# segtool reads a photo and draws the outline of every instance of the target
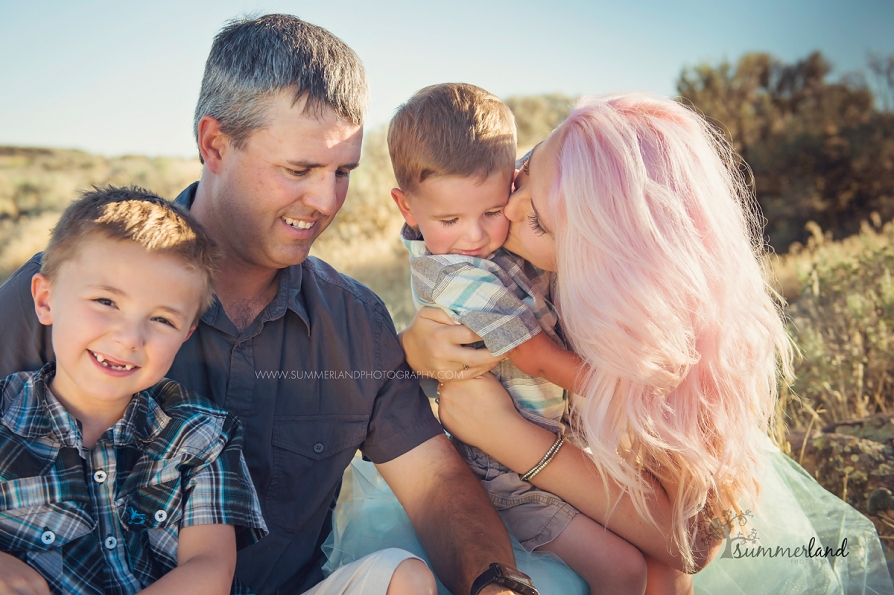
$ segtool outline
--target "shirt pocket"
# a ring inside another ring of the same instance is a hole
[[[177,566],[177,548],[180,522],[183,515],[183,495],[181,479],[179,475],[174,479],[142,486],[116,500],[117,513],[126,543],[126,548],[132,570],[136,578],[146,585],[150,584]]]
[[[265,500],[266,522],[288,529],[299,529],[323,506],[328,507],[327,496],[333,492],[355,452],[366,438],[369,416],[362,414],[328,414],[307,416],[282,416],[274,418],[272,441],[272,478]]]
[[[90,535],[95,529],[96,521],[91,514],[87,494],[70,491],[50,478],[41,476],[0,482],[0,551],[14,555],[36,569],[48,580],[60,584],[64,584],[62,551],[64,547]],[[87,547],[85,551],[90,551],[96,548]]]

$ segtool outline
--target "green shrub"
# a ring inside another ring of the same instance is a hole
[[[894,227],[890,223],[878,231],[865,224],[861,233],[843,242],[828,242],[816,226],[811,230],[813,237],[806,248],[794,251],[793,258],[799,258],[798,275],[801,282],[800,297],[787,310],[791,335],[802,353],[795,366],[796,378],[792,387],[793,394],[786,405],[790,425],[801,428],[809,424],[812,417],[819,426],[835,421],[889,411],[894,405],[894,354],[892,350],[894,318]]]

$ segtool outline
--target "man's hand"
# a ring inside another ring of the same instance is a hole
[[[424,308],[418,312],[411,325],[398,335],[409,365],[416,371],[442,381],[465,379],[477,377],[487,372],[501,361],[502,357],[494,357],[485,349],[476,349],[462,346],[482,340],[479,336],[465,326],[454,323],[446,313],[436,308]]]
[[[515,560],[504,525],[480,484],[445,436],[440,434],[391,461],[376,466],[406,511],[420,540],[430,557],[433,569],[452,593],[462,594],[469,593],[474,580],[494,562],[514,566]]]
[[[50,595],[50,590],[44,578],[35,570],[17,558],[8,554],[0,552],[0,595]]]

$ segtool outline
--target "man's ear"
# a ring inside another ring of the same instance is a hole
[[[42,273],[37,273],[32,277],[31,290],[37,317],[41,324],[48,326],[52,324],[51,302],[51,284],[49,279]]]
[[[418,224],[417,221],[411,210],[405,193],[400,188],[393,188],[391,191],[391,195],[408,225],[415,228]]]
[[[197,140],[199,151],[203,161],[213,173],[218,174],[221,169],[221,162],[226,152],[231,146],[228,138],[221,130],[220,122],[215,117],[206,114],[199,120]]]

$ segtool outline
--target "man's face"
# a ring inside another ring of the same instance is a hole
[[[238,149],[226,140],[217,175],[215,195],[210,206],[215,239],[222,244],[227,257],[240,259],[245,265],[277,269],[301,263],[307,256],[313,242],[332,221],[345,199],[351,170],[359,164],[363,127],[341,119],[327,106],[320,115],[303,112],[304,99],[293,105],[289,93],[280,93],[271,103],[265,128],[253,132],[242,148]]]

